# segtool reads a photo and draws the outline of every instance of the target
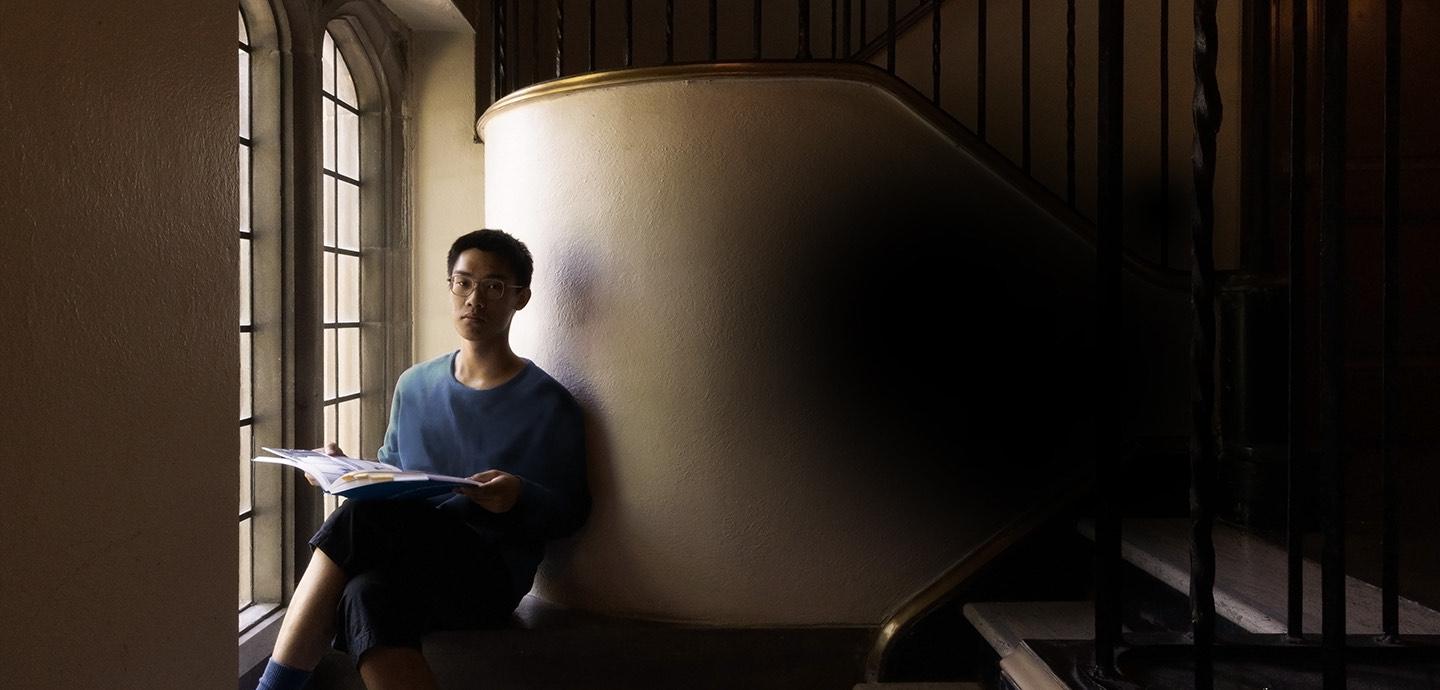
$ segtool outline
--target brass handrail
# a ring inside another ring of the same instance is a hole
[[[476,134],[483,141],[485,124],[499,113],[525,103],[580,91],[655,82],[726,79],[780,79],[811,78],[855,82],[877,88],[896,99],[948,138],[956,146],[986,166],[1006,183],[1027,197],[1049,216],[1093,246],[1096,240],[1095,225],[1066,204],[1064,200],[1033,178],[906,82],[871,64],[839,61],[759,61],[692,63],[599,71],[541,82],[509,94],[489,107],[476,122]],[[1163,266],[1126,250],[1123,264],[1128,272],[1154,285],[1174,291],[1188,291],[1188,272]]]

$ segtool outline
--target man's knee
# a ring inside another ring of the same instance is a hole
[[[348,579],[341,594],[340,605],[342,609],[358,608],[371,612],[380,610],[384,604],[392,601],[404,593],[401,586],[392,578],[380,571],[366,571]]]
[[[358,655],[376,645],[419,648],[424,628],[423,607],[403,580],[381,571],[366,571],[348,579],[342,592],[338,607],[340,629],[336,632],[349,640],[346,646],[351,653]]]

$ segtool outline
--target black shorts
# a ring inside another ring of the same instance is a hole
[[[518,602],[513,599],[508,573],[495,550],[466,525],[424,501],[361,501],[346,501],[326,521],[309,542],[339,565],[349,578],[338,604],[335,647],[352,655],[357,661],[373,646],[421,647],[421,637],[428,631],[506,627]]]

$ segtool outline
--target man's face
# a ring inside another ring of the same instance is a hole
[[[530,296],[530,289],[515,286],[516,278],[507,264],[494,254],[471,248],[458,256],[450,276],[452,287],[452,315],[456,332],[465,340],[489,340],[507,336],[513,314],[524,307]],[[456,295],[453,288],[456,284],[470,291],[466,296]],[[504,294],[495,297],[497,291]]]

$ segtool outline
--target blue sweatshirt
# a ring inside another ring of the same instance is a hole
[[[521,477],[523,486],[517,505],[505,513],[491,513],[464,496],[449,494],[431,499],[439,509],[459,518],[497,548],[509,571],[515,602],[530,590],[547,540],[570,535],[582,525],[589,513],[583,421],[579,405],[561,384],[528,359],[522,371],[501,386],[479,391],[459,383],[453,374],[456,351],[410,367],[398,380],[380,460],[410,470],[464,477],[493,468]]]

